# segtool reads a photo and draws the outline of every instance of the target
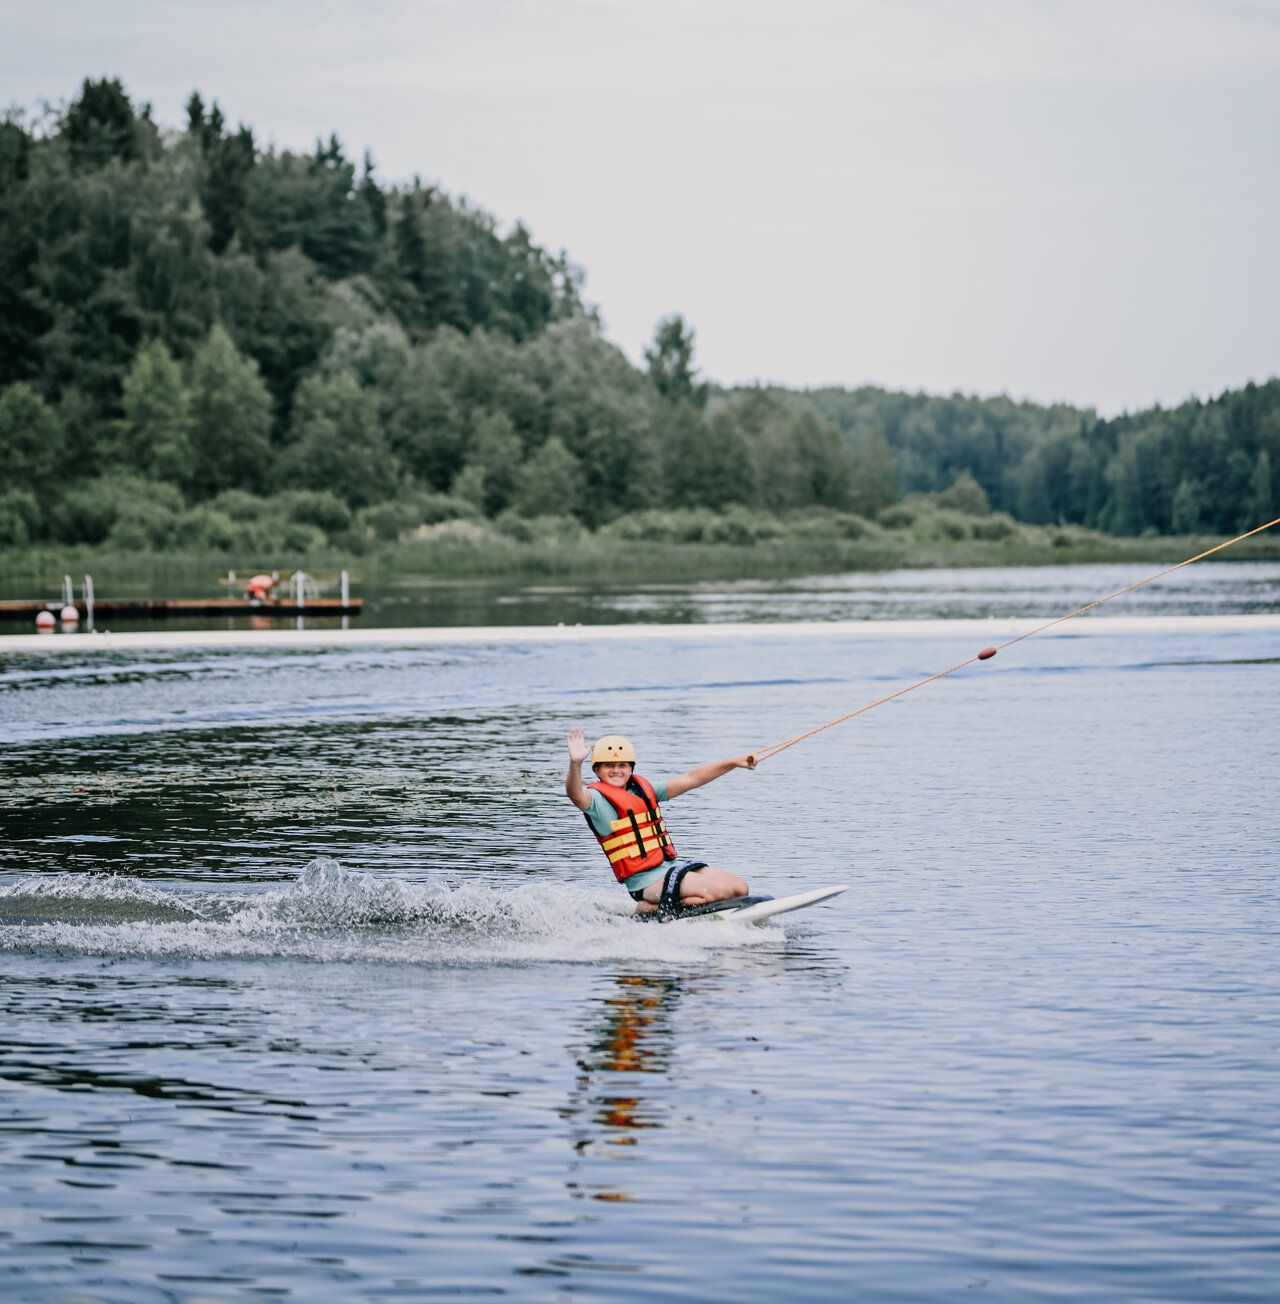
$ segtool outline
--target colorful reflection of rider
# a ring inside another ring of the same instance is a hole
[[[603,1000],[600,1022],[594,1027],[588,1053],[580,1061],[579,1090],[594,1122],[605,1131],[603,1137],[586,1136],[579,1139],[574,1148],[583,1152],[597,1139],[611,1145],[636,1145],[636,1130],[661,1126],[659,1110],[649,1104],[635,1091],[626,1092],[625,1084],[596,1076],[607,1074],[664,1074],[668,1072],[672,1042],[671,1015],[681,985],[674,980],[653,976],[618,975],[616,992]]]

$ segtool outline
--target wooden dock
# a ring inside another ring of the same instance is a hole
[[[211,598],[140,598],[96,599],[92,575],[84,575],[81,597],[77,600],[71,575],[64,575],[62,596],[55,600],[0,600],[0,621],[41,620],[48,614],[69,629],[84,619],[87,629],[93,629],[96,621],[103,618],[136,618],[159,619],[170,617],[207,616],[286,618],[313,616],[344,617],[361,614],[362,601],[350,597],[349,573],[344,569],[340,574],[340,598],[321,597],[313,577],[300,570],[293,571],[286,585],[278,586],[279,572],[260,573],[237,585],[235,570],[229,570],[223,584],[243,588],[243,595]],[[61,621],[61,612],[73,607],[77,617]]]
[[[293,600],[263,601],[256,602],[238,598],[186,599],[94,599],[92,613],[95,620],[111,617],[139,617],[160,618],[172,616],[257,616],[274,617],[358,615],[362,608],[362,599],[312,598],[302,603]],[[62,599],[48,601],[34,600],[0,600],[0,620],[29,620],[46,611],[57,617],[67,603]],[[73,603],[82,619],[88,619],[89,605],[80,600]]]

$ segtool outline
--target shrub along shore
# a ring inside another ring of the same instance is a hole
[[[1176,563],[1222,540],[1215,536],[1114,537],[1078,526],[1033,526],[1000,513],[961,511],[939,502],[941,495],[910,497],[869,519],[845,512],[816,511],[779,515],[741,510],[640,511],[591,530],[570,516],[483,518],[465,503],[433,495],[431,503],[393,504],[356,518],[323,493],[293,494],[267,500],[240,493],[234,501],[199,510],[214,533],[149,539],[138,511],[97,545],[32,545],[0,551],[0,588],[7,597],[28,597],[60,588],[62,574],[93,573],[101,597],[114,585],[198,596],[213,592],[221,573],[302,569],[323,577],[348,568],[357,594],[361,584],[491,582],[680,582],[767,578],[908,568],[995,567],[1123,562]],[[1236,561],[1280,559],[1280,531],[1245,541],[1220,557]],[[430,518],[408,525],[406,515]]]

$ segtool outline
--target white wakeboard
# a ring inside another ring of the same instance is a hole
[[[670,921],[675,923],[693,920],[759,924],[774,916],[806,908],[830,899],[848,890],[848,885],[831,885],[796,894],[774,898],[745,898],[745,904],[735,907],[728,903],[713,903],[717,908],[701,913],[688,913]]]

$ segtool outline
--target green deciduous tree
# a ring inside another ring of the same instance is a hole
[[[502,412],[532,437],[537,434],[530,413],[540,405],[541,396],[526,374],[528,361],[510,340],[479,330],[466,335],[449,327],[437,331],[428,343],[413,349],[396,375],[379,386],[380,403],[386,415],[388,437],[392,447],[411,477],[420,485],[439,491],[448,490],[462,469],[470,447],[474,417],[481,412]]]
[[[133,366],[124,381],[122,399],[123,416],[117,423],[117,461],[121,466],[158,480],[185,485],[193,483],[195,468],[192,444],[193,423],[190,397],[180,369],[162,343],[154,341],[138,353]]]
[[[114,165],[80,172],[68,170],[64,156],[42,152],[24,193],[37,253],[26,297],[45,326],[40,339],[40,384],[51,398],[71,383],[92,398],[102,412],[110,412],[118,398],[119,386],[145,331],[130,272],[133,221],[139,210],[141,187],[130,174],[141,170]]]
[[[3,477],[0,481],[6,489],[25,489],[39,495],[51,493],[56,487],[54,481],[62,460],[62,429],[56,412],[27,383],[19,382],[0,391],[0,455],[3,459]]]
[[[1171,507],[1171,527],[1174,533],[1183,534],[1193,534],[1201,528],[1202,518],[1202,496],[1198,483],[1191,479],[1183,479],[1175,492]]]
[[[677,405],[662,423],[661,446],[662,491],[660,501],[673,506],[715,508],[732,504],[753,505],[761,499],[749,440],[730,411],[720,411],[710,418],[691,405]]]
[[[0,385],[36,377],[40,373],[42,352],[40,340],[49,323],[34,297],[35,269],[40,253],[39,237],[40,215],[29,182],[36,142],[16,118],[0,119]]]
[[[57,504],[52,523],[55,536],[69,543],[99,543],[106,540],[120,520],[144,510],[151,517],[165,517],[181,511],[184,502],[176,487],[134,475],[118,472],[82,482],[69,489]]]
[[[279,479],[290,488],[327,489],[341,496],[350,506],[359,508],[392,496],[398,486],[399,467],[382,434],[374,401],[350,373],[329,377],[311,376],[299,386],[290,423],[290,442],[279,457]]]
[[[231,487],[258,489],[267,482],[272,460],[270,437],[272,414],[271,398],[255,363],[241,355],[222,326],[215,326],[193,357],[189,371],[189,389],[191,397],[193,467],[191,485],[196,497],[205,498]]]
[[[748,447],[759,505],[771,511],[790,511],[814,506],[849,507],[854,484],[854,462],[846,439],[809,404],[783,391],[755,387],[736,393],[723,411],[742,433]]]
[[[863,433],[856,450],[853,480],[849,501],[850,509],[871,518],[898,498],[897,470],[894,456],[883,433],[874,427]]]
[[[524,517],[576,515],[580,507],[583,481],[581,469],[577,461],[559,438],[552,436],[518,468],[511,506]]]
[[[522,453],[521,444],[510,419],[505,413],[481,411],[475,415],[465,471],[469,473],[464,484],[468,496],[487,516],[495,516],[510,505],[516,489],[517,475]]]
[[[949,488],[938,495],[938,505],[944,508],[970,515],[980,516],[989,514],[990,508],[986,493],[971,474],[966,471],[960,474]]]
[[[29,543],[40,534],[42,526],[42,513],[35,494],[25,489],[10,489],[0,493],[0,547],[20,546]]]
[[[1261,524],[1273,519],[1277,516],[1271,459],[1268,449],[1261,449],[1257,456],[1250,482],[1251,499],[1249,524]]]
[[[333,329],[330,290],[309,258],[296,247],[268,254],[260,261],[230,254],[221,261],[218,294],[220,317],[242,351],[255,360],[281,412],[287,412],[298,381],[315,366],[329,342]]]

